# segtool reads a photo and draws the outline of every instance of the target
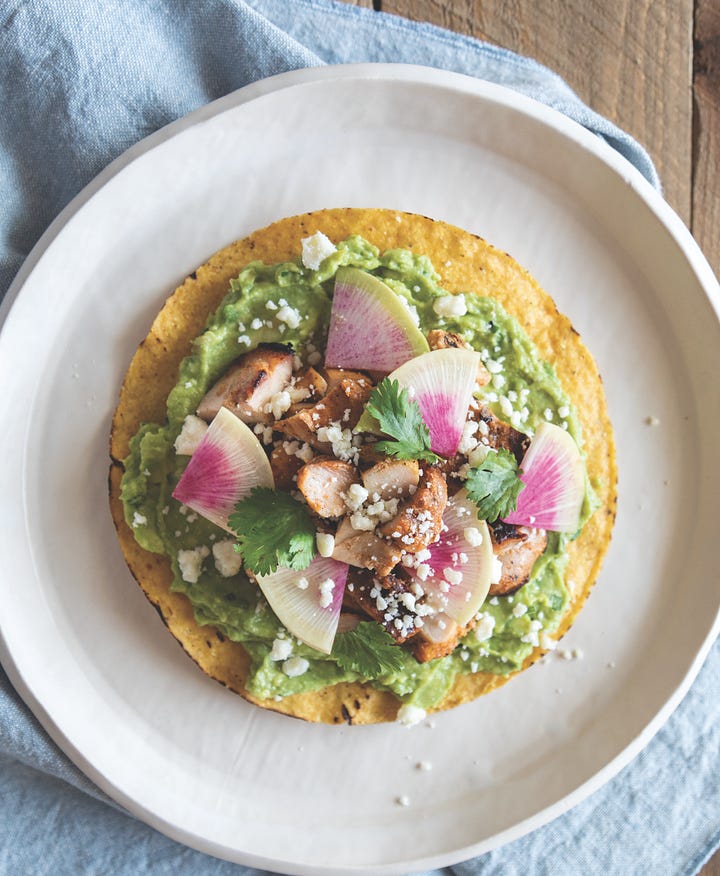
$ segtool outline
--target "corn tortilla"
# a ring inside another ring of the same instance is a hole
[[[320,230],[334,242],[357,233],[382,250],[402,247],[427,256],[441,270],[443,286],[450,291],[479,291],[494,298],[518,320],[537,347],[542,358],[552,363],[563,387],[576,408],[583,432],[587,468],[601,504],[576,540],[570,543],[567,581],[573,581],[570,606],[553,638],[558,639],[568,630],[589,595],[610,541],[615,514],[617,474],[614,443],[603,386],[596,363],[567,318],[559,313],[552,299],[515,260],[476,236],[451,225],[419,215],[379,209],[328,209],[284,219],[220,250],[192,274],[168,298],[137,351],[125,377],[113,420],[110,444],[110,504],[122,551],[130,570],[174,637],[204,672],[254,704],[314,722],[364,724],[395,720],[400,703],[393,694],[377,690],[369,684],[343,683],[317,691],[286,696],[282,701],[258,700],[243,687],[250,663],[246,650],[211,627],[196,624],[188,597],[170,590],[172,575],[169,558],[142,550],[125,522],[120,497],[120,482],[131,439],[142,422],[164,422],[166,399],[176,382],[179,363],[190,353],[192,342],[228,291],[229,283],[250,260],[274,263],[299,257],[301,239]],[[513,677],[476,673],[459,676],[438,709],[454,708],[500,686]],[[523,670],[541,657],[544,651],[537,647],[523,664]]]

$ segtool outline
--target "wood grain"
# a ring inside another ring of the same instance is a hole
[[[589,106],[611,119],[646,146],[662,177],[666,198],[688,224],[691,216],[690,180],[692,155],[691,40],[693,16],[693,0],[544,0],[436,0],[382,0],[382,11],[426,21],[486,40],[537,59],[559,73]]]
[[[720,274],[720,6],[716,0],[697,0],[695,17],[693,70],[694,74],[693,163],[692,188],[692,231],[715,271],[716,275]],[[720,876],[720,867],[716,872]]]

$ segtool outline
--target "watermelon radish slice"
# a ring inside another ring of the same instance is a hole
[[[424,421],[429,428],[432,451],[444,457],[454,457],[460,443],[469,407],[475,388],[481,360],[480,354],[471,350],[458,348],[447,348],[426,353],[407,362],[391,374],[388,378],[397,380],[401,387],[407,388],[411,396],[418,404]]]
[[[576,443],[566,430],[543,421],[536,431],[522,461],[520,478],[526,486],[519,492],[516,510],[504,518],[504,522],[560,532],[573,533],[577,531],[586,489],[584,464]]]
[[[311,647],[323,653],[329,654],[336,634],[349,566],[330,558],[316,557],[308,568],[300,571],[280,567],[274,573],[257,577],[258,584],[278,618],[290,633]]]
[[[378,278],[356,268],[340,268],[336,276],[325,360],[325,366],[342,368],[390,372],[408,360],[429,350],[427,340],[415,323],[408,309],[394,292]]]
[[[480,608],[490,588],[494,555],[490,536],[486,523],[477,519],[477,508],[470,500],[464,488],[449,499],[443,515],[443,531],[438,541],[428,546],[430,557],[423,563],[431,570],[428,576],[418,574],[418,569],[409,568],[408,572],[419,582],[426,595],[427,603],[439,612],[448,616],[460,626],[467,624]]]
[[[248,426],[225,408],[221,408],[196,449],[172,494],[174,498],[225,530],[232,532],[228,525],[228,518],[238,501],[247,495],[256,486],[274,487],[274,480],[268,459],[261,444]]]

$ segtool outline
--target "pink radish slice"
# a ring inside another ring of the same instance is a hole
[[[537,429],[522,461],[520,478],[526,486],[519,493],[516,510],[505,518],[503,522],[560,532],[573,533],[577,531],[586,488],[584,466],[578,447],[572,437],[564,429],[544,421]]]
[[[342,268],[337,270],[325,360],[326,367],[334,367],[389,372],[413,357],[428,351],[428,343],[406,307],[395,293],[378,278],[356,268]]]
[[[423,419],[430,431],[431,451],[445,457],[453,457],[458,449],[472,396],[477,384],[477,378],[481,360],[480,354],[470,350],[458,348],[447,348],[426,353],[408,361],[388,376],[410,392],[411,397],[418,403]]]
[[[419,578],[417,569],[408,568],[409,572],[420,584],[426,595],[428,604],[448,616],[460,626],[464,626],[478,611],[485,599],[490,587],[494,557],[490,535],[486,523],[477,519],[477,508],[468,498],[466,490],[462,489],[449,499],[443,517],[443,531],[439,540],[428,547],[430,557],[423,562],[431,568],[431,573],[424,581]]]
[[[256,486],[274,487],[274,481],[269,462],[261,444],[248,426],[225,408],[221,408],[213,420],[194,453],[172,494],[174,498],[225,530],[229,531],[228,518],[238,501],[247,495]]]
[[[290,633],[311,647],[323,653],[329,654],[337,631],[348,569],[348,565],[329,558],[316,557],[307,569],[298,571],[281,567],[271,574],[257,577],[258,584],[278,618]]]

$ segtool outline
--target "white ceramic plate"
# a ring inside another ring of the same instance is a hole
[[[681,222],[628,164],[603,143],[567,119],[515,93],[458,75],[411,67],[364,66],[300,71],[259,83],[204,108],[131,149],[75,200],[43,238],[15,282],[0,344],[2,488],[0,492],[0,596],[3,665],[53,738],[104,790],[145,821],[191,846],[235,861],[293,873],[399,873],[455,862],[509,841],[556,816],[605,782],[647,743],[685,693],[715,635],[719,602],[716,569],[720,476],[713,445],[720,426],[717,385],[720,366],[719,293],[711,272]],[[106,504],[107,434],[122,375],[151,320],[174,285],[221,246],[279,217],[330,206],[375,206],[413,211],[456,223],[510,252],[537,277],[587,340],[604,376],[618,442],[620,501],[615,537],[598,585],[566,641],[584,652],[583,660],[550,659],[489,696],[408,730],[395,725],[364,728],[312,726],[253,708],[200,673],[172,640],[124,567]],[[415,769],[419,760],[432,762],[432,772]]]

